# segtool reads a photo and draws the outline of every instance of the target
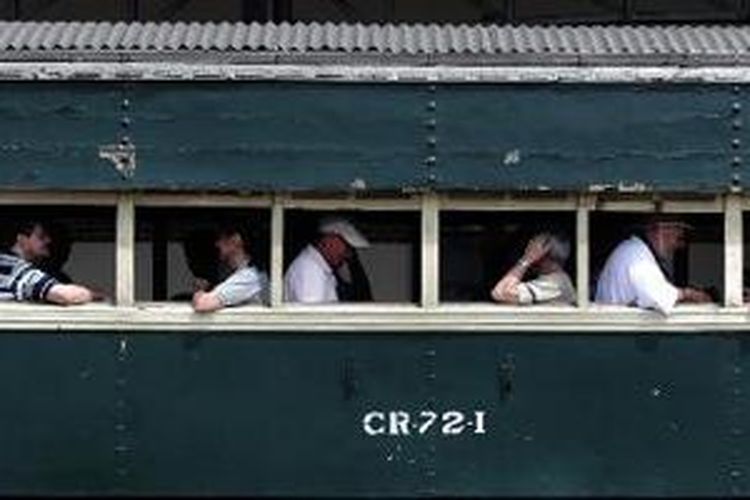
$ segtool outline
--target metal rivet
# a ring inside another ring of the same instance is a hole
[[[123,99],[121,103],[121,107],[123,110],[127,110],[130,106],[130,102],[129,99],[125,98],[126,99]]]
[[[424,162],[425,164],[430,166],[435,165],[437,160],[435,156],[429,156],[425,158]]]
[[[428,147],[431,148],[435,148],[437,144],[437,138],[434,136],[429,136],[426,142]]]
[[[732,123],[732,128],[735,130],[739,130],[742,128],[743,124],[742,125],[742,120],[738,119],[734,119]]]
[[[741,111],[742,107],[741,103],[737,102],[736,102],[734,103],[733,103],[731,108],[733,113],[738,113]]]
[[[121,126],[124,128],[128,128],[131,124],[131,119],[128,117],[123,117],[121,120]]]
[[[431,111],[435,111],[437,109],[437,105],[436,101],[432,100],[433,101],[429,101],[427,105],[427,110]]]
[[[734,166],[738,166],[742,164],[742,160],[741,157],[737,156],[734,156],[732,159],[732,165]]]
[[[731,142],[731,146],[736,149],[738,149],[741,145],[741,140],[738,138],[733,138]]]
[[[435,129],[437,125],[437,121],[434,119],[427,119],[424,124],[426,128],[431,129]]]

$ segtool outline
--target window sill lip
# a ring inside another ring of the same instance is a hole
[[[433,312],[473,312],[500,315],[516,315],[563,314],[580,316],[585,315],[593,316],[616,313],[627,317],[675,317],[698,314],[735,314],[739,313],[750,314],[750,303],[743,306],[725,306],[717,304],[679,304],[666,316],[656,311],[627,306],[592,303],[584,307],[567,304],[545,304],[525,305],[503,304],[488,302],[443,302],[438,306],[428,311]]]
[[[610,333],[691,332],[750,331],[750,306],[726,308],[715,305],[679,305],[670,316],[629,307],[596,305],[583,309],[568,305],[510,306],[490,304],[442,304],[433,308],[423,308],[415,304],[368,304],[306,305],[292,304],[279,308],[254,305],[226,309],[215,313],[194,313],[188,303],[159,303],[139,303],[128,307],[102,303],[68,307],[34,304],[0,303],[0,331],[119,331],[176,333],[181,331],[302,333],[359,332],[404,333],[414,332],[455,333],[562,334]]]
[[[514,315],[565,314],[579,316],[583,314],[591,315],[616,313],[628,316],[650,316],[665,317],[658,312],[635,307],[592,303],[585,307],[567,304],[547,304],[525,305],[500,304],[489,302],[443,302],[433,307],[424,307],[417,303],[395,302],[384,302],[380,303],[330,303],[318,304],[284,303],[277,307],[254,304],[226,308],[213,314],[230,314],[234,315],[283,313],[296,314],[315,313],[350,314],[354,312],[371,313],[394,313],[433,314],[463,312],[473,312],[497,315]],[[679,304],[673,310],[669,317],[706,313],[723,314],[750,313],[750,303],[742,306],[724,306],[717,304]],[[134,306],[124,307],[109,305],[110,309],[134,309],[146,311],[157,310],[161,311],[192,312],[189,303],[166,302],[137,302]],[[95,304],[75,307],[82,308],[101,306]]]
[[[716,304],[701,304],[677,305],[668,317],[656,311],[627,306],[596,304],[591,304],[586,307],[565,304],[513,305],[484,302],[465,303],[445,302],[433,307],[424,307],[415,303],[368,303],[308,304],[286,303],[278,307],[254,304],[226,308],[212,313],[195,313],[188,302],[138,302],[129,306],[121,306],[111,303],[97,303],[69,306],[46,304],[10,302],[0,302],[0,313],[24,312],[57,313],[62,315],[120,313],[131,315],[142,313],[164,312],[172,314],[187,314],[198,317],[217,315],[246,316],[258,315],[301,316],[326,314],[349,315],[353,313],[374,314],[407,314],[417,316],[439,316],[458,313],[479,313],[499,318],[529,315],[536,317],[567,315],[579,317],[586,316],[594,318],[610,317],[613,312],[624,317],[675,318],[686,316],[712,314],[724,316],[729,315],[746,315],[750,321],[750,303],[740,306],[724,306]]]

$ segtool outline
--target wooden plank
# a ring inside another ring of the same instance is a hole
[[[116,219],[116,303],[120,306],[132,306],[135,301],[135,209],[134,198],[132,194],[121,194],[118,199]]]
[[[725,306],[730,307],[743,305],[743,278],[744,274],[743,237],[743,221],[742,200],[739,194],[727,194],[725,200],[724,225],[724,283],[725,289],[724,298]]]
[[[283,281],[284,259],[284,208],[279,198],[275,199],[272,207],[271,222],[271,273],[270,294],[272,307],[279,307],[283,305]]]
[[[439,242],[440,238],[439,219],[439,200],[435,194],[425,194],[422,200],[421,223],[422,244],[421,283],[421,301],[422,307],[430,309],[438,306],[439,302]]]
[[[590,279],[590,252],[589,248],[590,228],[590,222],[589,217],[591,205],[591,197],[586,195],[581,195],[576,213],[576,279],[577,301],[578,308],[586,309],[589,305],[590,299],[590,291],[589,287]]]

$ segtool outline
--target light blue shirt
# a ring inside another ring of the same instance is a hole
[[[267,274],[260,271],[254,266],[246,265],[237,269],[228,277],[214,288],[214,290],[223,306],[228,307],[251,303],[262,304],[268,304],[268,298],[269,282]]]

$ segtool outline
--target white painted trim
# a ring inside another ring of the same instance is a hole
[[[722,213],[724,209],[723,200],[722,196],[716,196],[710,199],[662,199],[650,194],[648,199],[615,199],[605,196],[596,197],[593,209],[598,211],[615,212],[652,212],[675,213]]]
[[[48,191],[44,190],[36,191],[15,191],[0,191],[0,205],[64,205],[87,206],[110,206],[114,207],[117,203],[118,195],[114,192],[65,191]]]
[[[540,198],[519,197],[507,195],[468,197],[460,197],[445,195],[440,195],[440,206],[442,210],[461,211],[545,211],[571,211],[576,209],[577,203],[575,195],[562,195],[558,197]]]
[[[135,210],[134,195],[123,192],[118,198],[116,214],[116,277],[116,303],[121,306],[129,306],[134,304],[135,298]]]
[[[46,200],[84,205],[117,203],[116,225],[117,307],[98,305],[66,309],[44,306],[0,304],[0,328],[50,329],[61,328],[75,330],[80,321],[81,329],[178,330],[182,329],[237,330],[357,330],[365,327],[380,331],[414,331],[439,329],[443,331],[520,331],[691,330],[750,330],[750,310],[740,307],[742,288],[742,209],[750,206],[748,199],[739,194],[728,197],[725,205],[721,197],[705,200],[605,200],[606,209],[653,211],[657,206],[664,211],[687,212],[711,212],[726,210],[725,283],[728,308],[681,306],[673,317],[664,318],[653,312],[588,305],[588,255],[589,231],[587,223],[591,210],[602,209],[595,193],[583,194],[576,203],[578,266],[577,282],[580,308],[541,307],[523,308],[478,304],[439,304],[440,237],[439,210],[467,209],[542,210],[570,210],[571,195],[548,200],[494,196],[465,199],[429,193],[404,199],[313,198],[277,196],[272,206],[272,308],[240,308],[209,316],[194,315],[184,306],[167,303],[134,306],[135,204],[139,200],[159,206],[174,206],[170,202],[173,195],[177,206],[200,204],[204,206],[245,206],[250,201],[267,204],[271,197],[179,194],[80,193],[34,192],[32,197],[22,193],[10,193],[0,200],[15,200],[19,203]],[[421,210],[422,258],[422,293],[420,304],[375,304],[302,307],[283,303],[283,215],[287,206],[319,209],[402,210]]]
[[[224,194],[202,193],[140,193],[135,196],[135,202],[136,206],[150,207],[189,207],[205,208],[214,207],[229,208],[233,207],[242,208],[270,208],[272,201],[272,195],[244,195]]]
[[[743,302],[744,275],[743,238],[743,223],[742,200],[740,196],[735,194],[727,194],[725,200],[724,225],[724,297],[726,306],[741,306]]]
[[[306,197],[301,195],[295,196],[286,195],[279,198],[280,202],[285,209],[318,210],[324,211],[345,210],[357,211],[362,210],[396,211],[417,210],[421,209],[421,198],[415,195],[401,198],[359,198],[354,196],[350,197],[341,197],[331,196],[318,198]]]
[[[421,304],[423,308],[430,309],[437,307],[439,303],[440,279],[439,275],[440,261],[439,245],[440,241],[440,226],[439,222],[440,212],[440,205],[439,198],[433,194],[425,194],[422,199],[421,222]]]
[[[310,64],[245,64],[150,62],[1,62],[0,67],[0,80],[16,81],[23,80],[83,80],[108,81],[141,80],[166,81],[217,80],[251,80],[370,82],[421,82],[470,83],[481,82],[512,83],[750,83],[750,68],[741,65],[692,67],[666,66],[464,66],[437,65],[433,66]]]
[[[0,304],[0,332],[30,331],[71,332],[87,331],[102,332],[193,332],[198,331],[247,334],[255,332],[320,333],[340,332],[359,333],[471,333],[616,334],[667,332],[715,333],[720,332],[750,332],[750,310],[746,308],[720,308],[716,306],[678,306],[671,316],[665,317],[655,312],[623,307],[592,305],[587,312],[568,306],[544,306],[524,307],[487,304],[444,304],[428,311],[416,305],[353,305],[286,307],[276,309],[253,306],[231,308],[210,314],[195,314],[188,304],[160,303],[123,307],[116,307],[100,304],[70,307],[24,304]]]
[[[575,231],[576,239],[576,288],[577,306],[583,310],[587,309],[589,305],[590,289],[590,252],[589,248],[590,234],[590,217],[589,217],[592,201],[591,196],[585,194],[580,196],[576,213],[576,227]]]
[[[276,198],[273,203],[271,215],[271,259],[270,266],[271,270],[270,291],[270,298],[271,306],[275,308],[280,307],[283,303],[283,294],[284,282],[283,278],[284,266],[284,208],[280,200]]]

